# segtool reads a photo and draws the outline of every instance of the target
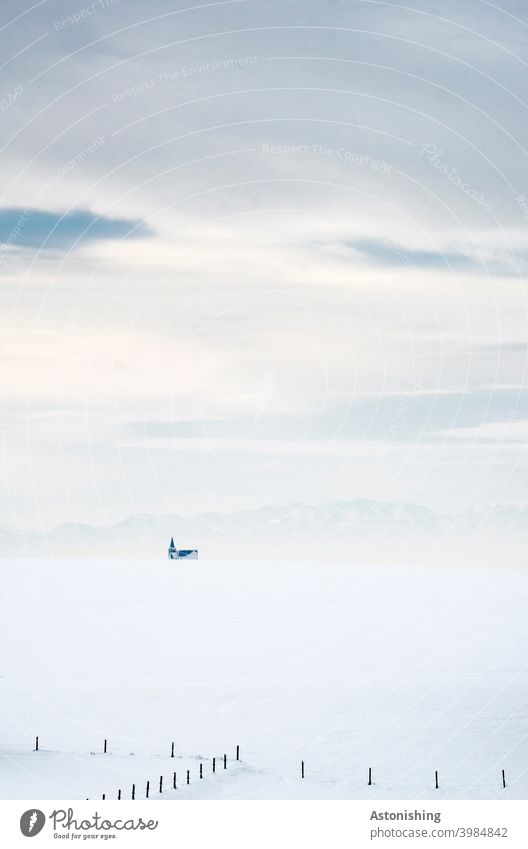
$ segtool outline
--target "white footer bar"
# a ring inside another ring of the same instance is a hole
[[[61,801],[0,801],[0,844],[7,847],[88,844],[139,847],[188,847],[194,849],[306,849],[351,848],[413,846],[419,849],[439,847],[503,847],[507,849],[528,849],[528,802],[522,801],[324,801],[151,801]],[[35,844],[27,844],[30,837],[35,837]]]

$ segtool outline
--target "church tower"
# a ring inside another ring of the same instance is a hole
[[[185,559],[198,559],[198,549],[177,549],[175,545],[173,537],[172,536],[168,550],[168,558],[172,560],[172,559],[176,559],[180,560]]]

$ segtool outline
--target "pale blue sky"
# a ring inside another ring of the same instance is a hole
[[[528,9],[521,0],[399,4],[388,1],[184,3],[178,10],[171,1],[9,2],[0,11],[2,152],[3,176],[0,202],[1,460],[0,525],[49,527],[64,521],[114,522],[136,512],[198,512],[357,498],[417,502],[445,512],[527,502],[528,474],[525,453],[527,337],[527,113]]]

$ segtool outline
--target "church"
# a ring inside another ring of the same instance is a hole
[[[177,559],[198,559],[198,550],[196,549],[187,550],[183,549],[177,549],[175,545],[173,537],[172,536],[168,550],[168,557],[170,560]]]

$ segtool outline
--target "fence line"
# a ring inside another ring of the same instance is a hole
[[[368,767],[368,775],[367,786],[374,787],[372,767]],[[305,761],[304,758],[301,762],[300,776],[303,781],[307,774]],[[500,770],[501,784],[503,789],[507,788],[505,769]],[[439,773],[436,769],[434,772],[434,784],[435,790],[439,790]],[[177,773],[173,770],[172,785],[172,789],[177,790]],[[145,798],[150,798],[150,779],[146,781]],[[240,745],[236,744],[236,749],[235,762],[240,763]],[[164,774],[159,776],[159,793],[163,794],[163,786]],[[216,774],[216,755],[211,758],[212,768],[212,775]],[[204,779],[203,762],[199,762],[199,779]],[[108,738],[104,738],[103,745],[103,753],[108,754]],[[191,780],[191,772],[188,768],[186,771],[186,784],[190,786]],[[131,798],[134,801],[136,797],[136,783],[132,783]],[[34,752],[39,752],[39,736],[35,736],[35,743]],[[170,754],[171,759],[175,757],[175,744],[172,740]],[[227,771],[227,753],[223,753],[223,768]],[[122,791],[120,787],[117,793],[117,799],[122,800]],[[104,801],[108,796],[104,792],[101,797]],[[320,772],[315,776],[321,778]]]

